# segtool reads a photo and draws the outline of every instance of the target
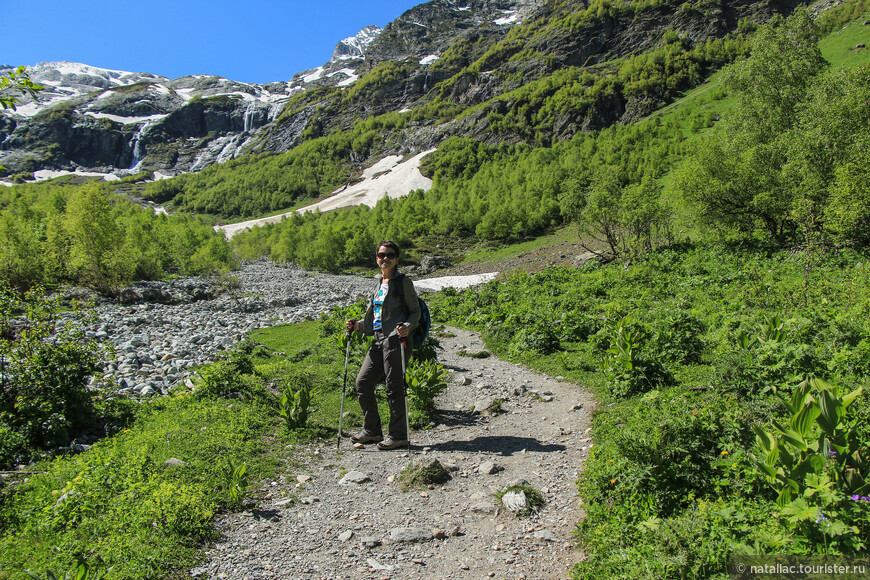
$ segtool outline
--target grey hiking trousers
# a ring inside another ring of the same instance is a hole
[[[385,337],[380,331],[376,331],[372,345],[363,362],[355,383],[357,396],[363,415],[363,428],[367,434],[378,435],[383,433],[375,392],[376,386],[382,379],[386,379],[386,392],[390,413],[388,432],[389,437],[395,440],[407,440],[405,413],[405,387],[402,369],[400,338],[396,335]],[[411,357],[411,345],[405,344],[405,365]]]

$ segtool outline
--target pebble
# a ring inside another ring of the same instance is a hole
[[[341,478],[338,485],[358,485],[369,482],[370,478],[367,474],[357,471],[350,471]]]

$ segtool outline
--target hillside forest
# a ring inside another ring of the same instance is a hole
[[[567,232],[598,258],[581,267],[542,267],[462,292],[448,289],[428,297],[434,322],[479,330],[493,353],[592,388],[602,403],[593,423],[594,448],[577,484],[588,517],[577,525],[577,539],[587,557],[571,571],[574,578],[728,578],[729,558],[741,555],[863,556],[870,543],[870,284],[870,53],[859,47],[870,36],[870,5],[854,0],[815,15],[804,7],[766,22],[741,21],[738,31],[697,44],[674,29],[655,48],[594,67],[569,67],[505,93],[491,102],[464,108],[450,101],[449,80],[418,109],[358,120],[353,127],[309,138],[286,154],[249,156],[170,180],[79,183],[67,178],[0,189],[0,260],[5,324],[22,311],[37,322],[49,316],[27,297],[60,284],[87,285],[110,293],[133,280],[230,271],[243,261],[264,258],[329,272],[368,271],[376,241],[390,238],[409,249],[409,259],[471,248],[467,260],[491,252],[520,252]],[[14,489],[0,487],[0,570],[21,570],[109,569],[119,578],[184,577],[213,533],[213,515],[241,508],[239,485],[275,472],[275,450],[306,437],[335,437],[329,416],[341,392],[336,377],[345,352],[334,345],[342,320],[362,304],[325,316],[318,329],[287,328],[257,339],[276,351],[302,336],[308,342],[293,361],[278,362],[249,344],[202,373],[202,390],[140,405],[87,395],[84,384],[106,353],[72,334],[61,336],[59,352],[34,348],[43,335],[32,334],[23,366],[70,396],[33,389],[0,400],[0,468],[38,460],[46,474]],[[424,120],[444,122],[486,116],[494,139],[451,136],[423,161],[433,188],[366,207],[300,215],[224,239],[211,225],[305,205],[353,179],[353,159],[376,157],[398,142],[406,129]],[[638,119],[558,139],[554,129],[565,110],[588,110],[613,95],[662,103]],[[111,436],[87,453],[54,460],[37,426],[50,417],[72,429],[103,422]],[[324,402],[302,429],[289,429],[277,418],[305,383],[316,386]],[[186,475],[167,475],[153,457],[171,430],[187,434],[172,452],[189,454]],[[609,13],[656,4],[601,1],[576,12],[575,19],[607,18]],[[501,43],[460,70],[481,71],[508,46]],[[99,507],[119,502],[123,526],[99,518]],[[71,383],[41,370],[61,355]],[[385,65],[370,72],[369,84],[402,73]],[[272,378],[288,388],[277,401],[261,385]],[[539,24],[510,33],[507,44],[538,34]],[[223,432],[203,436],[195,426],[204,421],[221,423]],[[4,333],[2,357],[22,346]],[[228,384],[250,395],[228,403]],[[59,505],[56,495],[76,489],[76,500]],[[171,213],[156,214],[146,201],[163,204]],[[133,501],[123,489],[136,489],[147,501]],[[21,401],[28,403],[27,422],[18,420]]]

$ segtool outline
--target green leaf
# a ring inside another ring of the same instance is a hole
[[[863,393],[863,387],[859,387],[859,388],[846,395],[842,398],[842,402],[844,407],[848,407],[855,399]]]
[[[804,380],[795,388],[792,394],[791,401],[790,412],[795,413],[804,406],[810,389],[810,380]]]
[[[833,537],[838,536],[844,535],[850,531],[849,527],[843,522],[839,520],[835,520],[829,523],[829,526],[823,531],[828,535]]]
[[[818,400],[821,411],[818,422],[827,435],[832,437],[840,424],[844,415],[844,410],[842,405],[838,399],[828,390],[820,390]]]
[[[799,498],[782,507],[782,514],[788,518],[789,522],[793,523],[797,523],[801,521],[813,521],[817,519],[820,511],[818,507],[808,505],[804,498]]]
[[[756,434],[756,440],[759,447],[763,450],[765,454],[769,454],[776,446],[776,442],[773,436],[768,432],[759,426],[757,425],[753,425],[753,429]]]
[[[782,429],[782,438],[794,447],[802,451],[806,451],[808,448],[808,444],[805,438],[799,433],[791,429]]]
[[[788,487],[784,487],[778,495],[776,502],[779,507],[783,508],[791,503],[792,493],[791,489]]]
[[[802,407],[798,413],[794,415],[791,421],[791,425],[798,434],[803,438],[807,437],[821,411],[817,404],[813,403],[809,403]]]

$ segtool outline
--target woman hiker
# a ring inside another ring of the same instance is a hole
[[[378,442],[378,449],[387,450],[408,446],[405,393],[401,342],[404,341],[405,366],[410,358],[412,345],[409,338],[419,323],[421,313],[417,294],[412,281],[398,271],[399,251],[398,245],[391,241],[382,241],[376,248],[376,262],[381,271],[378,284],[369,303],[363,320],[347,319],[346,324],[347,331],[358,331],[369,336],[374,336],[374,341],[363,362],[355,383],[357,395],[363,415],[363,429],[351,437],[352,441],[359,443]],[[387,435],[384,439],[374,388],[384,377],[390,414]]]

